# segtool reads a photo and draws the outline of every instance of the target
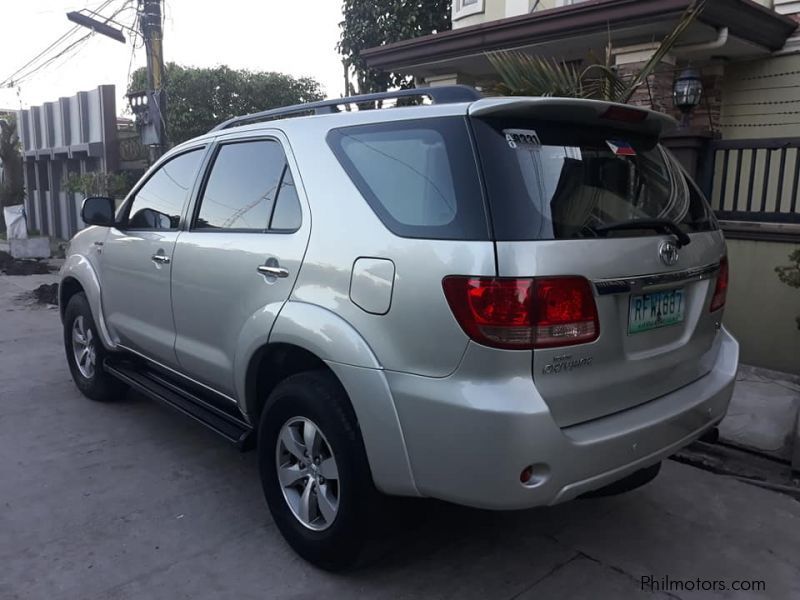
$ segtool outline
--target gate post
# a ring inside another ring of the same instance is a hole
[[[675,156],[684,167],[689,175],[696,181],[708,198],[710,197],[713,180],[714,156],[715,151],[714,142],[718,137],[718,133],[707,130],[679,129],[663,136],[662,141],[665,147],[671,150]]]

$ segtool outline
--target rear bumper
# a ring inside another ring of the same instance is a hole
[[[386,373],[399,417],[416,486],[423,495],[472,506],[495,509],[515,509],[559,503],[604,486],[659,461],[698,438],[724,417],[730,400],[738,366],[739,343],[722,328],[712,349],[713,367],[707,375],[689,385],[637,407],[571,427],[558,428],[530,377],[519,377],[519,363],[505,372],[493,365],[481,347],[471,344],[457,372],[447,378],[435,379],[399,373]],[[536,485],[522,485],[520,471],[533,463],[539,476]]]

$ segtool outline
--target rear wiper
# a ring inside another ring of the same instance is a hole
[[[651,229],[663,234],[674,234],[680,247],[687,245],[691,242],[691,238],[674,222],[666,219],[635,219],[633,220],[620,222],[598,227],[593,227],[592,231],[602,238],[609,232],[619,230],[630,230]]]

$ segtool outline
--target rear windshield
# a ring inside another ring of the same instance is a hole
[[[657,235],[653,230],[613,230],[613,225],[638,220],[666,219],[678,224],[687,233],[716,229],[717,225],[712,212],[696,185],[686,176],[676,160],[653,139],[599,128],[581,127],[564,124],[501,119],[474,119],[473,123],[484,174],[496,240],[523,240],[588,238],[601,236]]]
[[[489,230],[478,175],[477,166],[465,117],[446,117],[373,124],[333,129],[326,140],[351,179],[374,211],[388,229],[399,236],[434,239],[489,240]]]

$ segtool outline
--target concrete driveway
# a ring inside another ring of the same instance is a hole
[[[800,598],[800,504],[791,498],[669,461],[656,481],[626,496],[573,502],[557,507],[510,513],[488,513],[426,501],[396,502],[387,518],[387,526],[360,569],[347,575],[327,575],[298,559],[280,537],[262,499],[253,453],[242,454],[202,427],[160,405],[132,393],[114,404],[96,404],[81,397],[72,385],[63,356],[58,311],[19,302],[19,294],[49,278],[0,278],[0,599],[48,599],[309,598],[671,598]],[[672,591],[651,593],[641,580],[647,577],[666,588],[672,580]],[[745,580],[745,587],[759,587],[764,583],[762,592],[719,591]]]

